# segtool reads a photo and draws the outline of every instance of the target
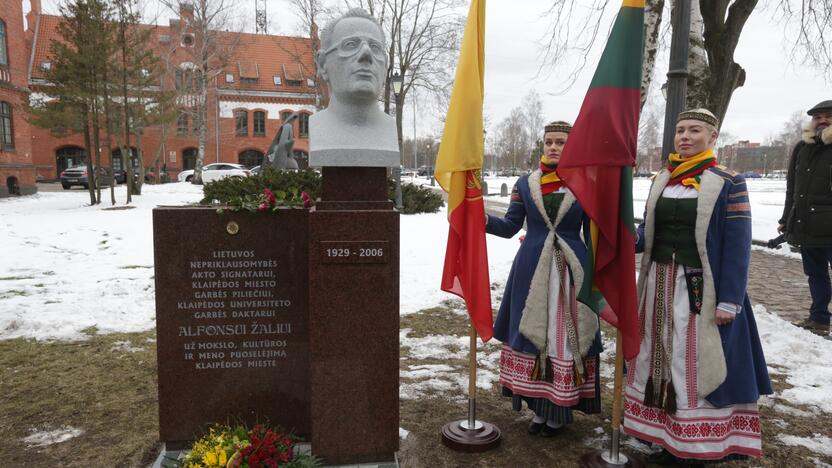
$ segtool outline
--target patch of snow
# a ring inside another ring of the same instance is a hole
[[[27,447],[44,447],[66,441],[79,436],[83,433],[83,430],[68,426],[63,426],[60,428],[47,431],[45,430],[31,429],[29,435],[22,439]]]
[[[202,187],[189,184],[144,185],[142,196],[135,196],[132,210],[109,210],[109,195],[102,193],[105,203],[89,207],[89,197],[86,191],[44,192],[31,196],[0,199],[0,242],[3,246],[3,270],[0,274],[0,339],[25,338],[71,340],[86,339],[83,330],[95,326],[99,333],[143,331],[155,327],[155,315],[152,224],[152,209],[158,205],[181,205],[196,202],[202,198]],[[116,200],[125,200],[125,186],[117,188]]]
[[[401,440],[406,440],[410,432],[405,429],[400,427],[399,430],[399,435]]]
[[[814,416],[813,413],[779,403],[776,403],[773,408],[777,412],[794,416],[799,417],[810,418]]]
[[[782,434],[778,434],[777,437],[783,443],[790,446],[801,446],[806,448],[813,452],[827,456],[832,456],[832,438],[816,433],[811,437],[804,437]]]
[[[116,341],[111,348],[111,351],[115,351],[133,353],[137,352],[144,351],[144,348],[140,347],[133,347],[130,341]]]
[[[767,361],[771,366],[779,369],[786,374],[783,380],[792,387],[781,392],[777,398],[790,404],[813,406],[824,412],[832,413],[832,400],[828,395],[828,390],[832,384],[832,368],[822,356],[832,355],[832,342],[794,325],[774,314],[767,311],[763,305],[755,305],[754,312],[763,348]]]

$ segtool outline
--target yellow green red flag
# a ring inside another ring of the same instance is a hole
[[[466,24],[444,131],[436,164],[435,177],[439,184],[448,194],[448,209],[449,233],[441,286],[442,290],[458,295],[464,299],[474,328],[483,341],[488,341],[493,335],[493,329],[490,288],[485,237],[485,216],[480,177],[483,160],[484,36],[485,28],[485,0],[472,0]]]

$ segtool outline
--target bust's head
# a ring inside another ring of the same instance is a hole
[[[317,54],[316,59],[319,74],[328,84],[332,96],[339,101],[357,104],[366,104],[375,101],[380,94],[387,66],[387,51],[383,32],[377,21],[363,9],[351,9],[342,16],[334,20],[321,31],[321,47]]]

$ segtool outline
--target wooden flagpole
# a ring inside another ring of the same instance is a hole
[[[445,445],[455,450],[467,452],[482,452],[495,448],[500,444],[501,432],[495,425],[482,421],[477,421],[476,416],[477,346],[477,333],[472,321],[470,331],[468,405],[468,414],[466,420],[460,420],[448,423],[443,426],[441,433],[442,440]]]
[[[621,426],[623,413],[622,409],[624,365],[623,346],[623,340],[620,330],[617,330],[616,339],[615,364],[611,426],[612,431],[610,451],[595,451],[584,455],[581,459],[580,467],[585,468],[609,468],[614,467],[643,468],[644,464],[639,460],[633,457],[628,457],[620,452]]]

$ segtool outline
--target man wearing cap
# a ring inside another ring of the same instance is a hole
[[[832,294],[829,272],[829,266],[832,261],[832,100],[826,100],[816,105],[808,111],[812,121],[803,133],[803,140],[796,145],[793,151],[788,172],[786,196],[783,214],[779,222],[778,231],[785,234],[789,243],[800,247],[804,270],[807,276],[812,300],[809,317],[798,325],[822,335],[828,334],[830,325],[830,313],[828,308]]]

